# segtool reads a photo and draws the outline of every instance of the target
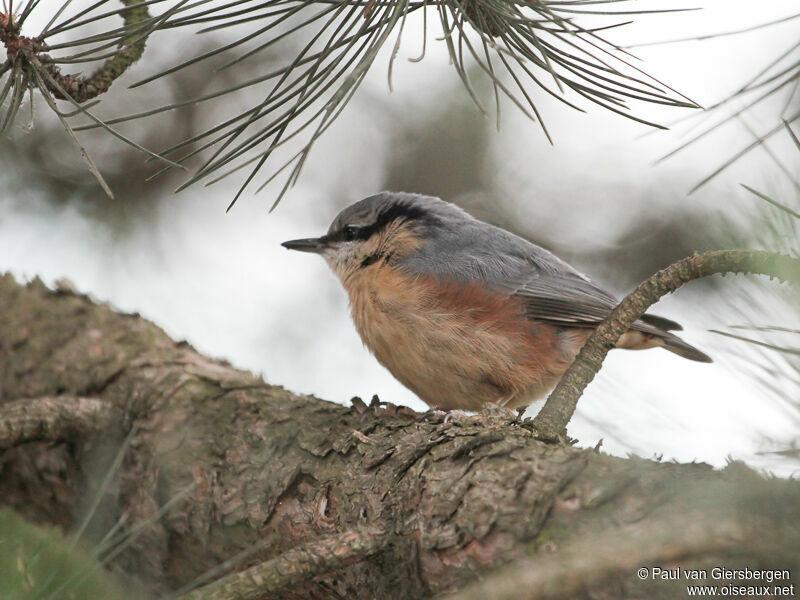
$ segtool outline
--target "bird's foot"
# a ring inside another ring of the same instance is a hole
[[[495,403],[487,403],[479,413],[469,413],[459,410],[444,411],[437,409],[432,409],[420,415],[418,421],[448,424],[446,423],[493,425],[515,423],[520,423],[522,420],[521,416],[525,409],[525,407],[518,412]]]
[[[517,412],[511,409],[501,405],[493,403],[486,403],[479,414],[480,417],[487,420],[497,420],[514,422],[520,420]]]
[[[455,410],[445,411],[433,408],[419,415],[418,421],[421,422],[439,423],[443,424],[452,423],[461,423],[473,418],[474,418],[474,415],[470,415],[460,410]]]
[[[473,417],[460,410],[452,410],[447,412],[442,422],[445,424],[449,422],[458,423],[463,422],[472,418]]]
[[[447,412],[438,409],[432,408],[419,414],[417,420],[419,422],[425,422],[440,423],[446,418]]]

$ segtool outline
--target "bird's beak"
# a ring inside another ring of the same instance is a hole
[[[303,239],[300,239],[283,242],[281,245],[287,249],[313,253],[321,253],[328,248],[327,240],[324,238],[307,238]]]

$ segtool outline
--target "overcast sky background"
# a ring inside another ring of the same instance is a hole
[[[178,339],[186,339],[203,352],[263,375],[268,382],[337,402],[378,394],[384,400],[423,410],[424,406],[365,351],[350,321],[346,295],[320,258],[281,249],[282,240],[321,235],[341,207],[384,188],[392,162],[415,142],[393,129],[438,105],[453,106],[480,121],[449,62],[433,18],[429,23],[427,57],[419,64],[405,60],[420,54],[423,24],[417,14],[408,18],[389,93],[385,73],[393,40],[378,57],[358,96],[314,149],[300,182],[273,213],[268,213],[277,188],[269,187],[257,196],[246,194],[227,215],[224,210],[241,180],[190,189],[174,196],[166,186],[155,193],[161,200],[137,205],[136,187],[100,220],[96,204],[89,210],[81,187],[59,198],[32,185],[12,185],[0,199],[0,267],[23,280],[39,275],[48,285],[65,276],[79,289],[124,311],[138,311]],[[691,197],[686,192],[751,137],[743,123],[734,123],[709,140],[654,166],[653,162],[685,138],[692,122],[678,124],[673,131],[650,134],[648,128],[590,106],[586,115],[574,112],[539,94],[543,114],[556,145],[550,147],[539,128],[506,101],[502,106],[501,130],[494,130],[494,115],[485,121],[480,175],[484,186],[447,196],[482,218],[507,227],[553,249],[619,295],[629,291],[624,262],[591,260],[636,242],[636,252],[647,251],[646,240],[619,241],[621,227],[647,218],[656,230],[674,211],[702,209],[709,217],[724,215],[746,228],[757,201],[738,186],[742,182],[769,193],[786,194],[792,189],[764,151],[753,152]],[[757,358],[752,348],[707,332],[738,323],[779,324],[800,329],[797,311],[774,291],[777,287],[728,278],[711,290],[691,285],[659,303],[652,311],[684,323],[686,338],[716,358],[713,365],[688,362],[664,351],[612,352],[600,374],[584,396],[568,431],[588,447],[603,437],[606,452],[725,465],[729,456],[786,476],[800,471],[800,461],[763,452],[787,447],[799,438],[798,387],[776,379],[786,395],[769,393],[748,368]],[[635,48],[644,69],[706,106],[726,96],[799,38],[800,19],[760,31],[712,40]],[[754,3],[738,0],[658,1],[628,3],[633,7],[700,6],[703,11],[635,17],[635,23],[607,37],[622,45],[673,39],[737,29],[796,13],[795,0]],[[430,170],[447,169],[476,149],[456,140],[430,160]],[[142,62],[124,76],[129,83],[152,72],[165,60],[152,40]],[[798,156],[784,135],[769,146],[798,175]],[[686,111],[640,106],[639,113],[668,124],[686,115]],[[100,159],[110,170],[126,147],[110,141],[100,147]],[[773,126],[765,114],[750,113],[745,124],[761,132]],[[67,153],[68,141],[61,135],[48,150],[52,156]],[[21,125],[12,135],[29,136]],[[778,366],[782,357],[767,355]]]

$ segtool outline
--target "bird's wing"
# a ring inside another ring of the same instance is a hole
[[[471,227],[462,228],[456,239],[451,238],[447,246],[436,248],[424,263],[433,266],[439,276],[452,276],[469,281],[482,280],[488,285],[523,300],[529,318],[575,327],[593,326],[603,321],[618,303],[618,299],[552,253],[504,230],[480,223],[473,232]],[[682,327],[674,321],[653,315],[644,315],[632,327],[649,334],[658,335],[670,330],[678,330]],[[433,257],[448,257],[444,262]]]
[[[593,326],[602,321],[617,304],[618,300],[554,254],[507,231],[475,220],[461,221],[454,225],[439,228],[434,238],[421,247],[419,251],[403,260],[403,266],[413,273],[430,275],[447,280],[453,279],[467,283],[479,282],[524,301],[529,318],[576,327]],[[658,335],[667,330],[681,328],[677,323],[660,317],[645,315],[633,327],[644,332]]]
[[[616,298],[570,267],[568,271],[550,271],[532,270],[530,277],[513,292],[512,296],[522,299],[528,316],[532,319],[576,327],[597,325],[606,318],[619,302]],[[632,325],[633,329],[652,335],[663,336],[669,331],[682,329],[681,325],[674,321],[654,315],[644,314]]]
[[[543,272],[532,269],[527,279],[513,291],[512,296],[523,300],[528,316],[537,320],[557,322],[566,325],[581,326],[597,324],[607,316],[617,303],[615,298],[588,280],[579,275],[568,272]]]
[[[568,264],[546,250],[506,231],[478,221],[461,218],[455,224],[441,226],[418,250],[400,261],[399,266],[410,273],[469,284],[478,283],[521,300],[529,318],[569,327],[593,327],[603,321],[618,303],[615,297],[598,286]],[[632,329],[660,338],[665,348],[681,356],[696,361],[711,362],[709,357],[669,332],[681,329],[680,325],[668,319],[645,314],[632,325]]]

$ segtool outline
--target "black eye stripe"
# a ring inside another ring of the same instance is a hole
[[[379,213],[378,217],[374,226],[379,230],[384,228],[394,221],[401,218],[410,221],[416,221],[423,220],[427,218],[432,218],[425,210],[417,206],[411,204],[401,203],[397,203],[391,205]]]
[[[358,240],[361,241],[368,239],[373,233],[368,227],[349,225],[347,225],[340,229],[329,234],[325,237],[331,242],[350,241]]]
[[[375,222],[369,225],[361,226],[350,224],[346,224],[338,231],[332,233],[327,237],[332,241],[349,241],[356,240],[363,241],[368,239],[378,232],[382,231],[390,224],[399,219],[410,221],[423,221],[432,224],[439,221],[422,208],[406,203],[398,203],[390,206],[380,212]]]

